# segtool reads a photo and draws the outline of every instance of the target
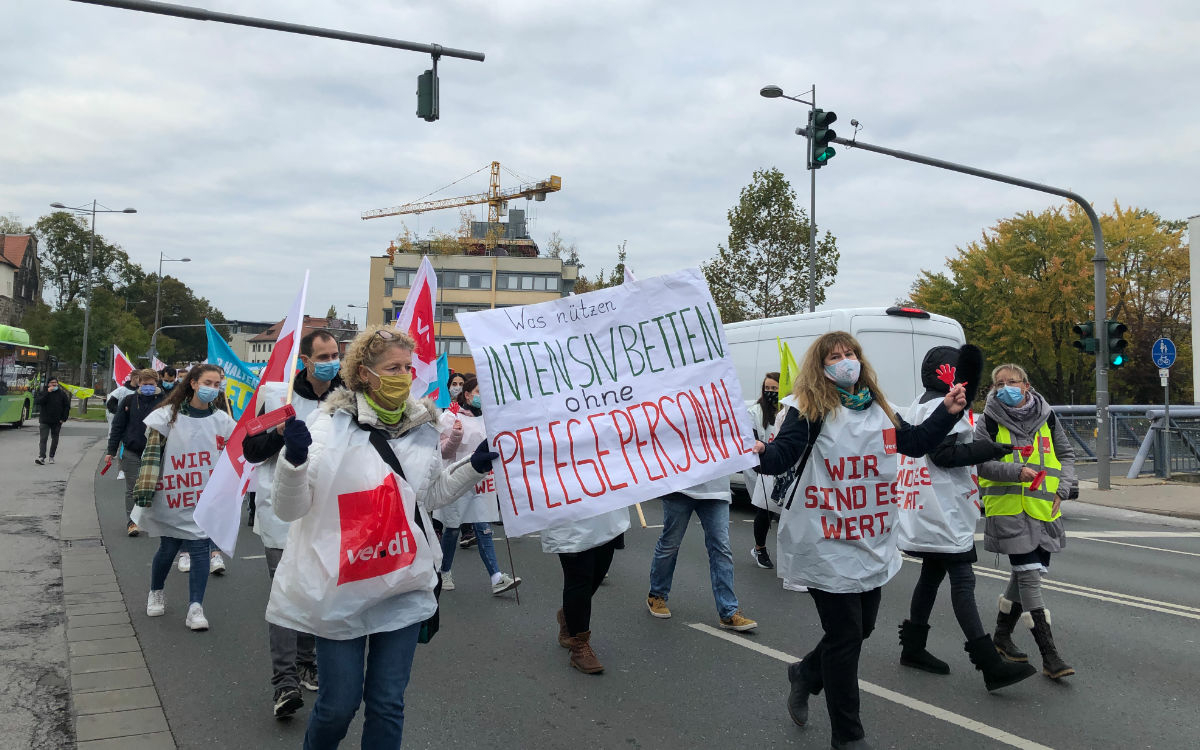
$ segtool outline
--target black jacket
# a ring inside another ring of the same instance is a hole
[[[118,443],[124,443],[126,451],[140,456],[145,448],[146,442],[144,419],[156,409],[164,394],[160,392],[153,395],[146,395],[135,393],[125,397],[118,407],[110,431],[107,449],[107,455],[117,455]]]
[[[284,446],[283,437],[275,429],[271,429],[257,435],[245,437],[243,441],[243,454],[247,462],[258,463],[267,460],[277,455]],[[295,374],[293,385],[293,392],[294,396],[317,402],[323,401],[325,397],[344,384],[340,376],[336,376],[330,383],[330,387],[320,396],[316,394],[307,378],[307,368]],[[258,414],[262,414],[264,410],[260,408]]]
[[[34,399],[40,410],[39,415],[40,424],[54,425],[64,423],[70,418],[71,396],[60,386],[54,392],[48,391],[44,386],[36,392]]]

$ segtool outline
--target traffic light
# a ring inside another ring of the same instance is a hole
[[[808,129],[810,137],[809,169],[818,169],[825,165],[837,152],[828,144],[837,137],[836,132],[828,127],[838,118],[834,112],[820,109],[810,109]]]
[[[1124,338],[1127,328],[1125,324],[1115,321],[1106,321],[1106,333],[1108,342],[1109,358],[1109,366],[1114,369],[1124,366],[1127,358],[1125,353],[1128,343]]]
[[[426,71],[418,76],[418,84],[417,95],[418,99],[417,116],[429,122],[439,120],[439,102],[438,79],[435,67]]]
[[[1079,338],[1071,344],[1083,354],[1095,355],[1098,347],[1098,340],[1094,337],[1095,329],[1095,324],[1091,322],[1084,322],[1074,326],[1072,330]]]

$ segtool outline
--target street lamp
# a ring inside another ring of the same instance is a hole
[[[368,310],[370,306],[366,305],[347,304],[346,307],[349,308]],[[364,313],[364,325],[366,325],[365,319],[368,313]]]
[[[83,332],[81,354],[80,387],[87,385],[83,381],[86,371],[88,340],[92,294],[92,279],[95,233],[95,217],[97,212],[112,213],[137,213],[135,208],[127,208],[120,210],[104,208],[98,209],[98,202],[94,199],[90,210],[91,216],[91,227],[88,260]],[[58,202],[50,204],[52,208],[84,214],[88,213],[87,206],[75,207],[70,207]],[[86,399],[81,399],[81,414],[86,410]]]
[[[815,259],[815,241],[817,230],[815,218],[815,182],[816,168],[810,168],[810,230],[808,260],[808,312],[814,312],[816,292],[815,287],[816,268]],[[774,85],[768,85],[760,88],[760,95],[765,98],[783,98],[809,105],[815,112],[815,83],[810,91],[804,93],[812,95],[812,101],[807,101],[797,97],[786,95],[780,86]],[[812,152],[810,140],[810,146],[808,153]]]
[[[166,257],[164,253],[160,250],[160,259],[158,269],[156,301],[154,321],[154,330],[150,347],[150,353],[151,361],[157,357],[157,353],[156,341],[159,328],[159,321],[161,297],[161,290],[163,277],[162,272],[162,266],[163,262],[190,262],[191,258],[180,258],[178,259]]]

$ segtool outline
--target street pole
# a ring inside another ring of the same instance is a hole
[[[152,340],[150,344],[150,351],[152,359],[157,358],[157,352],[156,341],[159,325],[162,279],[162,274],[163,252],[160,250],[160,261],[158,265],[158,275],[157,282],[156,303],[154,319],[154,331],[152,335]]]
[[[1083,197],[1071,191],[956,163],[874,145],[845,138],[838,137],[831,140],[841,145],[887,155],[896,158],[1064,197],[1077,203],[1088,217],[1093,233],[1094,250],[1094,313],[1098,344],[1096,356],[1096,402],[1098,489],[1106,491],[1110,489],[1111,431],[1109,416],[1108,367],[1109,349],[1106,328],[1107,307],[1106,270],[1107,261],[1102,230],[1096,212]],[[797,135],[809,136],[808,128],[796,128]]]
[[[817,230],[815,211],[816,168],[810,162],[809,166],[810,176],[810,231],[808,257],[808,309],[810,313],[815,311],[816,281],[815,245]],[[808,159],[813,154],[811,133],[807,138],[808,144]],[[815,82],[812,89],[811,111],[815,114]]]
[[[85,388],[89,386],[85,381],[87,370],[86,368],[92,294],[92,281],[94,250],[96,212],[97,202],[94,198],[91,216],[91,229],[87,267],[84,318],[81,354],[80,386]],[[86,413],[86,399],[80,399],[80,414]]]

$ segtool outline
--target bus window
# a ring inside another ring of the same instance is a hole
[[[49,360],[47,348],[31,345],[24,330],[7,326],[0,326],[0,423],[10,423],[18,427],[25,420],[37,414],[37,407],[33,398],[35,392],[49,377]]]

